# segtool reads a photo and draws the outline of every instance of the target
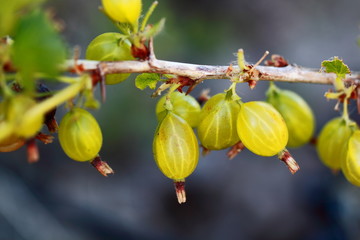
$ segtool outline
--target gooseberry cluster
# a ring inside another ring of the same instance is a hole
[[[94,96],[94,89],[100,84],[103,101],[105,98],[105,86],[124,82],[130,75],[131,71],[103,74],[99,64],[97,69],[86,71],[82,65],[77,63],[77,54],[74,58],[74,65],[69,69],[63,67],[66,56],[66,47],[58,33],[58,25],[40,8],[42,1],[15,0],[4,3],[0,11],[0,36],[7,36],[0,39],[0,152],[14,151],[26,144],[30,163],[39,159],[35,142],[36,138],[46,144],[52,142],[54,133],[58,132],[60,145],[67,156],[75,161],[90,162],[104,176],[114,172],[107,163],[101,160],[99,153],[102,146],[102,133],[99,125],[88,109],[97,109],[101,105]],[[155,162],[163,174],[174,181],[178,203],[186,202],[185,179],[195,170],[199,160],[200,145],[205,156],[209,152],[230,148],[227,156],[232,159],[245,148],[258,156],[271,157],[275,155],[286,164],[293,175],[300,168],[287,149],[302,146],[314,138],[315,123],[314,114],[305,100],[295,92],[279,88],[272,81],[266,93],[266,101],[244,102],[236,92],[237,84],[248,82],[250,88],[256,87],[256,77],[261,74],[254,65],[245,64],[243,51],[239,49],[237,63],[237,72],[230,65],[225,75],[230,78],[231,86],[226,90],[211,97],[204,94],[199,100],[189,95],[198,82],[185,76],[146,71],[135,78],[135,86],[142,90],[148,87],[155,90],[157,83],[162,83],[152,96],[159,96],[163,91],[168,90],[166,94],[158,100],[155,110],[158,122],[153,141],[153,151]],[[142,4],[141,0],[102,0],[102,11],[113,21],[119,32],[104,33],[94,38],[89,44],[86,50],[86,59],[104,62],[122,61],[145,62],[155,58],[151,44],[153,37],[161,31],[164,25],[164,18],[154,25],[146,24],[158,2],[153,3],[145,15],[141,18]],[[357,84],[345,84],[343,80],[350,71],[341,60],[335,58],[322,64],[326,72],[336,73],[335,92],[328,92],[325,96],[330,99],[337,99],[339,103],[343,103],[343,114],[327,123],[321,131],[316,145],[321,161],[332,170],[342,170],[348,181],[360,187],[360,131],[358,125],[349,118],[347,107],[350,100],[360,96]],[[53,79],[68,85],[61,90],[54,93],[38,81],[45,79]],[[285,67],[289,64],[281,56],[273,55],[272,60],[267,60],[266,65],[277,67]],[[68,110],[58,126],[55,117],[57,107],[65,102]],[[42,133],[43,123],[47,126],[50,135]],[[60,74],[66,71],[72,73],[65,76]],[[187,92],[183,93],[184,87],[188,87]],[[21,18],[18,13],[25,14]]]

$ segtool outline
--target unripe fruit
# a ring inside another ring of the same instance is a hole
[[[199,104],[196,99],[189,95],[185,95],[184,93],[176,92],[172,92],[170,95],[170,101],[172,105],[173,109],[172,111],[183,119],[188,122],[191,127],[195,127],[198,125],[200,118],[200,114],[201,108]],[[163,96],[158,102],[156,106],[156,113],[158,121],[160,121],[166,116],[167,112],[164,105],[166,100],[166,96]]]
[[[242,103],[237,122],[237,128],[240,139],[245,146],[247,148],[255,154],[263,156],[272,156],[278,153],[284,149],[288,141],[288,131],[284,120],[278,111],[271,105],[265,102],[257,101]]]
[[[83,109],[75,107],[66,114],[61,121],[58,132],[59,141],[64,152],[72,159],[78,161],[88,161],[94,159],[98,154],[101,148],[102,144],[102,135],[101,130],[96,120],[90,113]]]
[[[103,61],[115,61],[132,60],[134,59],[131,53],[131,44],[128,40],[124,39],[122,35],[118,33],[105,33],[98,36],[91,41],[87,48],[86,53],[86,59],[92,60]],[[110,74],[105,77],[106,84],[114,84],[119,83],[127,79],[131,75],[126,73],[124,74]]]
[[[165,176],[176,181],[182,181],[194,171],[198,163],[199,153],[199,149],[197,140],[192,128],[187,122],[175,114],[171,111],[168,111],[166,115],[159,124],[154,137],[153,148],[154,157],[158,167]]]
[[[275,88],[275,90],[271,86],[267,94],[267,101],[277,109],[284,119],[288,129],[289,134],[288,147],[298,147],[303,145],[308,142],[313,135],[315,124],[314,116],[312,110],[302,97],[296,93],[292,91]]]
[[[140,16],[142,7],[142,3],[141,0],[102,0],[102,3],[105,11],[108,15],[111,18],[115,21],[123,23],[130,23],[135,26]]]
[[[347,180],[353,184],[357,186],[360,186],[360,130],[356,130],[349,139],[347,149],[347,155],[345,159],[344,158],[341,165],[342,171]]]
[[[26,116],[26,112],[37,104],[32,98],[25,95],[17,95],[11,98],[8,103],[7,110],[6,118],[7,122],[15,126],[14,130],[14,134],[20,137],[29,138],[35,136],[40,130],[42,126],[44,117],[43,115],[31,116]]]
[[[340,169],[342,160],[345,160],[347,153],[347,146],[349,139],[357,127],[355,123],[350,120],[346,121],[343,117],[338,117],[329,121],[322,129],[318,138],[317,145],[317,151],[321,161],[328,167],[332,169],[336,170]]]
[[[239,112],[240,108],[240,104],[236,101],[232,100],[231,98],[227,99],[226,97],[226,93],[220,93],[215,95],[208,100],[203,107],[201,113],[201,120],[198,127],[198,133],[199,139],[203,147],[210,150],[219,150],[224,149],[230,147],[239,142],[239,138],[236,127],[237,116]]]
[[[16,135],[12,135],[0,141],[0,152],[11,152],[16,150],[23,146],[25,143],[25,141],[17,136]]]

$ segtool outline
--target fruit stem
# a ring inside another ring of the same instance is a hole
[[[114,172],[112,168],[104,161],[102,161],[100,155],[97,155],[91,162],[92,166],[94,166],[102,175],[106,177],[110,174],[114,174]]]
[[[182,85],[180,84],[172,84],[168,91],[166,95],[166,99],[164,104],[164,108],[169,111],[172,111],[173,110],[173,106],[171,102],[170,96],[172,92],[173,92],[180,86]]]
[[[154,1],[150,7],[149,8],[145,15],[144,20],[143,18],[142,24],[140,30],[140,31],[144,31],[145,28],[150,17],[157,6],[158,5],[158,1]]]
[[[229,160],[231,160],[237,156],[244,148],[245,150],[245,146],[240,140],[239,142],[232,146],[230,150],[227,153],[227,158],[228,156]]]
[[[278,155],[278,158],[286,164],[289,170],[292,174],[295,174],[300,168],[296,161],[295,160],[291,155],[289,151],[287,149],[283,149]]]
[[[174,181],[174,185],[177,197],[179,204],[185,203],[186,201],[185,183],[185,180],[183,179],[181,180],[176,180]]]
[[[233,82],[229,88],[230,89],[226,90],[226,94],[225,99],[228,101],[240,101],[241,99],[241,97],[237,95],[236,90],[236,88],[237,82]]]

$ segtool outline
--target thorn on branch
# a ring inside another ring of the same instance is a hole
[[[105,103],[106,99],[106,84],[105,79],[107,70],[107,66],[105,62],[98,64],[97,69],[92,71],[91,70],[91,75],[93,87],[97,85],[96,84],[100,82],[100,89],[102,102]]]

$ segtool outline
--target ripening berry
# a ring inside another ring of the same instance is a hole
[[[265,102],[257,101],[242,103],[237,121],[237,128],[240,139],[247,149],[258,155],[265,156],[272,156],[282,151],[285,147],[288,141],[288,131],[284,120],[278,111],[271,105]]]
[[[10,136],[0,141],[0,152],[11,152],[16,150],[23,146],[25,144],[25,140],[15,135],[10,135]]]
[[[166,115],[159,124],[154,137],[153,146],[154,158],[159,168],[163,173],[167,177],[174,180],[182,180],[189,176],[195,169],[198,163],[199,151],[198,142],[191,126],[184,120],[169,110]]]
[[[186,201],[185,188],[185,178],[189,176],[195,169],[198,163],[199,153],[199,149],[197,140],[192,128],[185,120],[175,114],[171,111],[167,111],[166,115],[158,126],[154,137],[153,146],[154,159],[162,173],[169,178],[174,180],[177,198],[179,203],[183,203]]]
[[[44,117],[43,115],[27,116],[26,112],[36,105],[36,102],[31,97],[24,95],[17,95],[8,100],[7,111],[6,119],[8,123],[14,125],[14,134],[20,137],[25,138],[29,138],[35,136],[39,132],[41,128],[43,123]]]
[[[183,119],[188,122],[191,127],[195,127],[198,125],[200,118],[200,114],[201,108],[199,104],[195,98],[189,95],[185,95],[184,93],[176,92],[172,92],[170,95],[170,101],[173,107],[172,111]],[[158,121],[160,121],[166,116],[167,112],[164,105],[166,100],[166,96],[163,96],[158,102],[156,106],[156,113]]]
[[[59,141],[64,152],[72,159],[78,161],[88,161],[94,159],[98,154],[101,148],[102,144],[102,135],[101,130],[96,120],[90,113],[83,109],[75,107],[66,114],[61,121],[58,132]]]
[[[352,135],[349,140],[347,146],[347,155],[345,159],[343,159],[341,166],[342,171],[347,180],[353,184],[357,186],[360,186],[360,130],[356,130]]]
[[[91,41],[87,48],[86,53],[86,59],[92,60],[103,61],[117,61],[132,60],[134,59],[131,53],[131,44],[128,40],[123,38],[122,34],[109,32],[110,33],[105,33],[98,36]],[[116,84],[122,82],[128,78],[131,75],[126,73],[124,74],[110,74],[106,76],[105,80],[106,84]]]
[[[346,158],[347,152],[347,146],[349,139],[357,127],[355,122],[348,120],[348,121],[341,117],[337,117],[329,121],[322,129],[318,138],[317,145],[317,151],[321,161],[323,162],[323,164],[332,169],[336,170],[340,169],[342,161]]]
[[[203,147],[210,150],[219,150],[224,149],[230,147],[239,142],[239,137],[237,133],[237,129],[236,124],[238,114],[240,109],[240,105],[238,101],[235,101],[230,98],[228,100],[226,97],[226,93],[220,93],[215,95],[208,100],[203,107],[201,113],[201,120],[198,127],[198,133],[199,139]]]
[[[313,112],[309,106],[301,96],[294,92],[289,90],[283,90],[278,88],[272,85],[267,93],[267,101],[277,109],[284,119],[288,129],[289,134],[288,147],[298,147],[303,145],[307,143],[313,135],[315,126],[315,122]]]
[[[108,15],[111,18],[115,21],[123,23],[129,23],[135,26],[140,16],[142,7],[142,3],[141,0],[102,0],[102,3],[105,11]]]

